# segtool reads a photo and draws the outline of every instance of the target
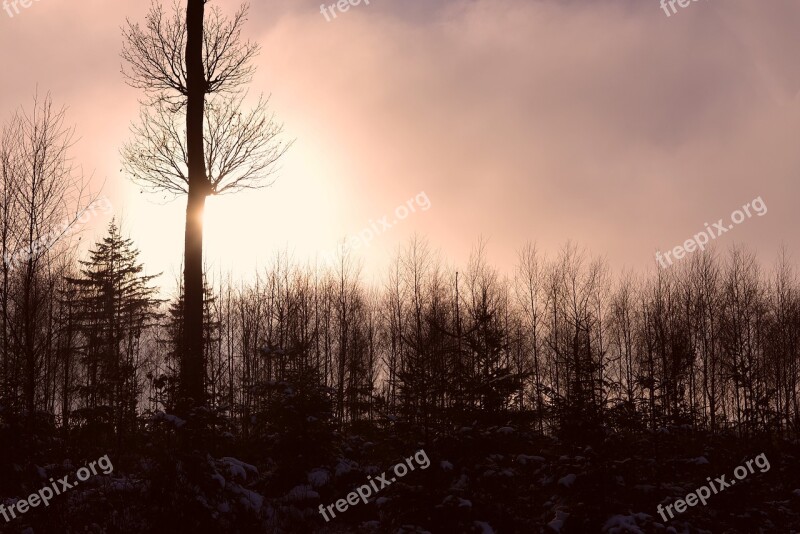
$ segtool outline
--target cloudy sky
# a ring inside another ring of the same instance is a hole
[[[743,242],[769,263],[783,242],[798,258],[800,211],[792,204],[800,195],[800,65],[798,61],[800,5],[796,0],[700,0],[668,17],[655,0],[370,0],[327,22],[317,1],[260,0],[252,7],[246,35],[262,47],[250,93],[271,95],[271,108],[295,143],[283,162],[275,185],[265,190],[212,200],[207,215],[207,258],[211,268],[249,273],[285,248],[301,261],[387,215],[424,190],[432,208],[415,213],[375,239],[363,255],[368,279],[381,273],[394,249],[417,232],[451,264],[463,264],[481,235],[489,240],[489,258],[503,271],[512,269],[518,248],[529,240],[553,254],[569,239],[606,258],[613,268],[654,269],[654,251],[672,248],[758,196],[769,207],[766,216],[749,219],[716,240],[720,247]],[[143,194],[120,172],[119,152],[138,113],[137,91],[126,86],[120,72],[121,27],[126,18],[142,21],[148,6],[142,0],[39,0],[13,17],[0,10],[0,44],[3,78],[0,112],[3,121],[19,106],[30,107],[34,93],[50,91],[55,102],[66,106],[80,139],[74,150],[75,160],[110,199],[125,231],[136,241],[150,272],[163,271],[169,280],[178,272],[182,251],[184,198],[166,204],[161,197]],[[99,217],[88,226],[83,238],[89,242],[103,232],[107,220]],[[214,0],[226,13],[235,11],[238,1]]]

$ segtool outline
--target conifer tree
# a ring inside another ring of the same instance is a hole
[[[157,275],[143,275],[143,265],[137,262],[139,253],[131,240],[122,237],[116,223],[113,219],[108,228],[108,233],[89,253],[89,260],[81,261],[80,277],[67,279],[74,292],[69,297],[80,338],[78,349],[85,370],[84,383],[78,387],[84,408],[79,412],[87,422],[109,425],[121,435],[135,423],[137,401],[141,388],[137,374],[140,361],[140,341],[144,331],[155,324],[159,316],[157,309],[161,301],[155,298],[156,288],[149,285]]]
[[[162,330],[157,339],[158,345],[163,347],[164,359],[164,367],[149,377],[153,382],[156,403],[169,412],[177,409],[178,391],[180,368],[180,360],[184,350],[184,328],[185,294],[183,284],[180,284],[179,293],[176,299],[170,302]],[[213,368],[214,359],[212,353],[219,339],[220,322],[213,310],[216,300],[212,290],[208,285],[204,283],[203,316],[203,333],[204,359],[206,366],[204,373],[204,383],[208,386],[210,393],[207,399],[211,405],[216,405],[219,396],[216,389],[217,385]]]

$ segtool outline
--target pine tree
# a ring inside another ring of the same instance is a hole
[[[177,298],[170,303],[162,333],[158,336],[157,343],[164,348],[165,368],[156,373],[148,376],[152,381],[155,396],[152,400],[169,412],[177,409],[180,362],[180,358],[184,350],[184,320],[185,294],[181,283]],[[203,338],[205,369],[204,383],[209,391],[203,390],[210,405],[215,406],[220,402],[221,396],[217,388],[217,377],[213,365],[216,361],[212,353],[219,340],[219,331],[221,324],[213,309],[217,300],[209,286],[204,283],[203,315]]]
[[[158,275],[144,276],[142,264],[137,263],[139,253],[130,239],[123,239],[113,219],[108,228],[108,235],[91,250],[89,260],[80,262],[83,267],[78,278],[66,278],[74,292],[69,298],[80,339],[78,349],[85,371],[84,382],[78,389],[84,407],[77,413],[91,426],[99,425],[109,430],[115,430],[120,437],[135,425],[137,400],[141,389],[138,375],[141,337],[144,331],[155,324],[159,316],[157,309],[161,301],[155,298],[157,289],[148,285]]]

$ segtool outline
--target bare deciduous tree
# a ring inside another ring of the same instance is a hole
[[[188,0],[185,14],[176,2],[170,14],[154,1],[143,28],[129,21],[123,31],[124,43],[122,56],[128,67],[123,73],[131,86],[143,90],[147,97],[140,123],[133,127],[134,140],[122,149],[124,168],[135,182],[149,189],[187,195],[184,274],[185,307],[184,314],[184,351],[181,362],[182,396],[200,405],[204,402],[203,293],[202,253],[203,249],[202,212],[209,195],[268,186],[276,162],[288,147],[277,140],[283,129],[266,113],[266,102],[263,98],[248,112],[242,112],[244,94],[241,88],[251,80],[254,69],[251,63],[258,51],[258,46],[242,38],[241,32],[247,16],[247,6],[242,6],[230,20],[214,7],[206,18],[205,0]]]
[[[0,165],[3,175],[3,220],[4,276],[3,295],[4,329],[3,339],[6,365],[9,350],[15,350],[22,359],[24,405],[29,416],[37,410],[37,385],[43,357],[47,351],[47,345],[41,337],[48,318],[50,297],[49,283],[52,279],[47,260],[55,246],[63,251],[65,243],[58,239],[79,217],[91,200],[86,193],[83,176],[70,159],[69,152],[73,144],[74,129],[65,125],[65,109],[55,109],[48,94],[44,99],[35,98],[31,111],[19,110],[4,129],[0,152]],[[9,322],[10,308],[14,311],[13,320]],[[9,278],[14,267],[13,280]]]

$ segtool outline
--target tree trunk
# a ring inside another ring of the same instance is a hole
[[[203,38],[204,0],[187,0],[187,40],[186,53],[187,75],[187,149],[189,188],[186,214],[184,284],[184,352],[182,356],[181,371],[182,398],[191,406],[202,406],[205,400],[204,389],[203,312],[203,273],[202,268],[203,246],[203,232],[202,219],[206,196],[210,193],[205,169],[203,129],[206,83],[203,65]]]

